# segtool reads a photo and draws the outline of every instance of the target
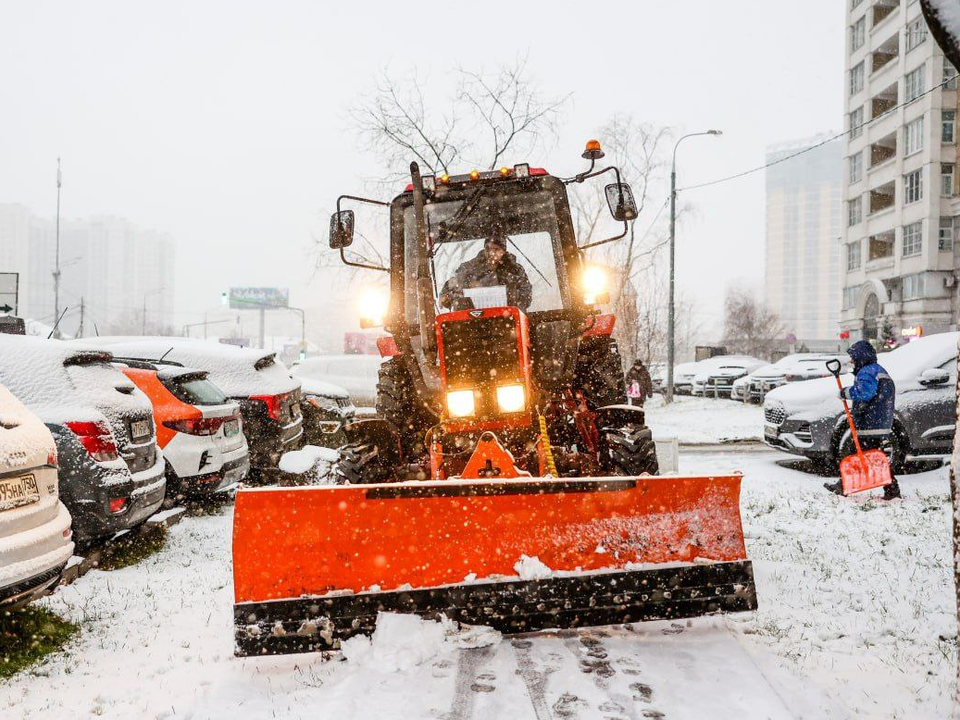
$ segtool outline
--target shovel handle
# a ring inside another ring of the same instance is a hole
[[[840,377],[841,364],[839,360],[832,359],[825,362],[829,372],[834,375],[838,388],[841,392],[841,399],[857,453],[863,467],[866,468],[866,463],[856,430],[850,409],[846,400],[842,395],[843,386]]]

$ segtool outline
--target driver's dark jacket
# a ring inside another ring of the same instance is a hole
[[[465,288],[489,287],[501,285],[506,287],[508,305],[515,306],[524,311],[528,308],[532,300],[532,287],[526,273],[513,254],[506,252],[494,268],[486,259],[485,254],[482,250],[477,256],[461,264],[453,276],[444,284],[441,294],[451,298],[462,296]]]

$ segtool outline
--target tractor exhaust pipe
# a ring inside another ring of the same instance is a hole
[[[429,258],[430,250],[426,230],[424,214],[424,200],[422,178],[418,164],[414,161],[410,163],[418,252],[418,311],[421,345],[427,359],[433,364],[436,360],[435,313]]]

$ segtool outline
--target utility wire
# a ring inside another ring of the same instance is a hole
[[[953,81],[960,77],[960,72],[953,76],[945,79],[940,83],[921,93],[916,97],[892,107],[875,117],[856,126],[825,139],[815,144],[791,154],[757,167],[714,180],[681,188],[676,191],[681,192],[710,186],[723,183],[755,173],[794,158],[818,148],[879,121],[895,111],[901,109]]]

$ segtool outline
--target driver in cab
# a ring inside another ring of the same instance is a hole
[[[532,286],[524,269],[517,261],[515,256],[506,250],[506,236],[499,233],[486,239],[483,248],[477,256],[461,264],[454,274],[443,286],[439,299],[441,306],[455,310],[471,307],[463,291],[473,288],[502,286],[506,287],[507,305],[516,307],[525,312],[532,302]]]

